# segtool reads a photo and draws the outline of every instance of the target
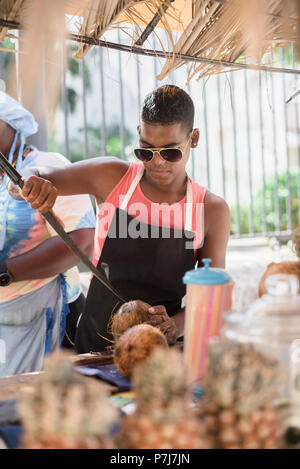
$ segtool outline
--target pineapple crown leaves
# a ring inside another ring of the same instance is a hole
[[[26,433],[38,438],[45,434],[76,437],[89,436],[102,436],[108,434],[112,425],[117,419],[118,415],[117,411],[110,403],[108,399],[108,391],[106,385],[93,379],[80,376],[75,370],[70,359],[61,352],[50,356],[45,362],[45,371],[39,377],[34,387],[23,391],[19,404],[21,419]]]
[[[50,382],[54,385],[61,386],[77,383],[82,381],[82,379],[75,371],[70,358],[63,353],[57,353],[52,355],[45,360],[44,372],[41,376],[41,382]]]
[[[262,353],[257,350],[251,345],[226,341],[212,344],[209,348],[207,367],[203,380],[204,389],[208,395],[215,399],[218,404],[222,406],[234,406],[239,413],[247,413],[253,408],[262,404],[268,399],[274,398],[278,392],[279,388],[283,381],[283,373],[277,360]]]
[[[153,406],[160,408],[169,408],[174,400],[181,399],[188,395],[188,386],[187,388],[185,373],[180,353],[174,350],[170,349],[165,350],[161,349],[156,349],[148,359],[137,367],[134,373],[133,380],[133,384],[136,391],[138,408],[142,411],[146,411],[146,408]]]

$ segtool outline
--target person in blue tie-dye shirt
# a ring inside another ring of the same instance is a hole
[[[7,176],[0,173],[0,339],[1,343],[0,376],[41,370],[44,355],[60,347],[64,336],[66,317],[69,309],[68,304],[73,303],[81,293],[79,274],[77,266],[79,260],[39,213],[20,197],[17,201],[9,195],[6,187]],[[17,102],[4,93],[0,93],[0,150],[8,160],[22,172],[29,168],[44,166],[64,167],[70,164],[65,157],[57,153],[43,152],[25,144],[25,137],[34,134],[37,130],[37,125],[32,115]],[[88,256],[92,256],[95,221],[95,216],[89,195],[77,195],[66,197],[58,197],[55,206],[56,213],[75,242]]]

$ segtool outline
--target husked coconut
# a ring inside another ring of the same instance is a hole
[[[153,316],[148,311],[151,305],[140,300],[133,300],[123,304],[114,315],[111,321],[111,333],[116,341],[125,331],[134,326],[140,324],[144,323],[153,318]],[[163,322],[164,318],[160,321]]]
[[[156,349],[160,347],[164,349],[168,348],[168,344],[166,338],[160,330],[148,324],[141,324],[132,327],[122,334],[115,345],[114,356],[114,363],[122,374],[129,377],[131,376],[134,369],[137,364],[143,361]]]
[[[299,284],[299,288],[298,293],[300,294],[300,261],[284,261],[282,262],[273,262],[268,265],[259,282],[258,293],[259,297],[267,293],[267,289],[265,283],[266,279],[270,276],[280,274],[294,275],[298,278]]]

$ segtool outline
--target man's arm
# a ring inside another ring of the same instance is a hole
[[[120,179],[125,173],[129,167],[128,163],[114,157],[98,157],[87,160],[74,163],[64,169],[44,168],[38,168],[40,176],[50,181],[56,188],[59,195],[92,194],[104,200],[112,188]]]
[[[23,254],[6,259],[8,271],[12,274],[15,282],[26,280],[30,280],[46,278],[58,275],[79,263],[79,259],[68,247],[60,237],[56,236],[50,238],[31,250]],[[90,257],[93,251],[94,237],[94,228],[79,229],[69,233],[72,239],[85,254]]]
[[[203,247],[198,250],[197,255],[198,263],[199,267],[202,267],[202,258],[212,258],[211,267],[225,268],[226,256],[226,250],[230,232],[230,210],[225,200],[207,191],[204,202],[204,242]]]
[[[22,173],[25,183],[23,188],[20,192],[22,196],[31,204],[32,208],[36,209],[43,213],[52,209],[58,195],[90,194],[95,196],[98,203],[103,202],[128,169],[129,163],[113,157],[99,157],[71,164],[63,168],[43,167],[25,169]],[[9,183],[8,189],[12,197],[16,198],[14,188],[16,187]]]
[[[182,308],[171,318],[174,320],[176,326],[177,332],[177,338],[182,336],[184,335],[185,317],[185,308],[186,307]]]

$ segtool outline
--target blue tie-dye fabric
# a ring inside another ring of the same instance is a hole
[[[0,251],[0,260],[3,261],[9,257],[13,249],[17,246],[22,250],[22,243],[24,246],[24,241],[30,239],[30,231],[32,230],[34,223],[34,217],[32,216],[33,210],[26,201],[18,201],[10,198],[8,211],[7,222],[8,227],[6,233],[5,243],[2,251]],[[6,188],[2,186],[0,189],[0,214],[2,212],[7,193]],[[0,232],[2,229],[2,221],[0,217]]]
[[[7,223],[4,246],[0,253],[0,261],[4,261],[8,258],[23,254],[53,236],[57,235],[50,226],[46,224],[42,216],[35,210],[24,200],[16,200],[9,196],[9,200],[7,214]],[[88,195],[80,195],[78,196],[59,197],[54,207],[54,211],[64,222],[66,231],[72,231],[85,228],[95,228],[96,222],[95,216],[91,202]],[[47,153],[34,150],[25,159],[23,163],[23,169],[41,166],[66,166],[70,164],[67,159],[61,155],[54,153]],[[74,301],[81,292],[81,288],[77,268],[73,268],[66,272],[67,297],[69,302]],[[25,294],[45,284],[45,278],[40,285],[38,280],[23,282],[18,282],[19,294]],[[16,289],[17,284],[13,284],[0,291],[0,301],[8,301],[17,296]],[[0,233],[2,229],[2,219],[1,215],[7,195],[7,191],[6,187],[3,183],[0,187]]]

